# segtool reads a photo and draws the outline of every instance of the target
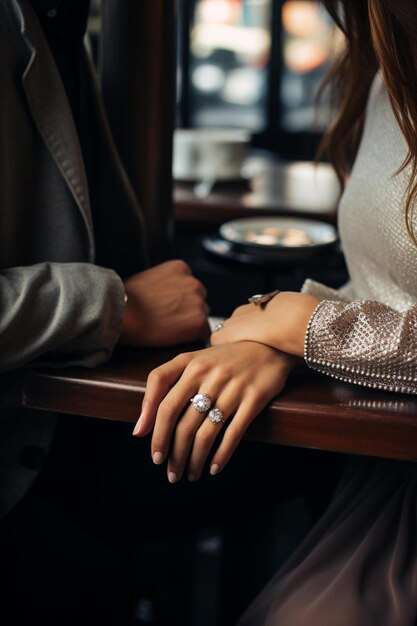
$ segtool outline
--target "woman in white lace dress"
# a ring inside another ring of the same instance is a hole
[[[417,394],[417,249],[414,212],[417,182],[417,7],[416,0],[329,0],[324,3],[346,34],[348,46],[332,72],[337,95],[341,112],[325,142],[341,180],[348,180],[339,206],[339,229],[351,280],[339,292],[308,280],[300,293],[278,293],[263,308],[250,304],[239,308],[212,337],[212,349],[182,355],[150,374],[142,415],[134,433],[142,436],[154,428],[151,451],[156,464],[167,460],[168,479],[175,483],[187,470],[189,479],[198,480],[218,433],[211,420],[224,430],[224,436],[209,465],[212,475],[223,469],[249,424],[271,398],[283,389],[289,372],[304,358],[307,365],[327,375],[357,384],[402,393]],[[417,467],[413,464],[359,458],[349,462],[327,511],[296,551],[242,617],[240,626],[415,626],[417,622]],[[188,403],[197,393],[207,393],[221,412],[207,413],[208,407]]]

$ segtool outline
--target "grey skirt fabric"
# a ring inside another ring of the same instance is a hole
[[[417,466],[411,463],[356,458],[349,462],[326,512],[285,565],[281,568],[239,621],[239,626],[417,626]]]

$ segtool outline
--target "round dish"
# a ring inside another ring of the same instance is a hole
[[[336,229],[331,225],[323,222],[298,218],[270,217],[261,218],[255,217],[233,220],[225,223],[219,228],[219,233],[222,238],[232,244],[236,250],[246,251],[252,254],[289,260],[301,258],[314,254],[326,247],[334,245],[338,239]]]

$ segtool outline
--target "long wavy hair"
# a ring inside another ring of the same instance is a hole
[[[381,70],[395,117],[408,145],[408,153],[398,172],[411,165],[411,174],[405,200],[405,218],[408,231],[417,245],[417,240],[413,226],[413,211],[417,194],[417,0],[322,0],[325,7],[346,37],[346,45],[327,76],[325,83],[331,86],[332,100],[338,111],[338,115],[323,140],[320,152],[328,155],[343,186],[357,152],[363,127],[366,103],[371,83],[377,71]]]

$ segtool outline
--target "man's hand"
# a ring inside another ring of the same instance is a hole
[[[133,276],[125,282],[127,300],[120,339],[120,343],[137,346],[168,346],[187,342],[208,337],[210,333],[207,317],[209,309],[205,301],[206,291],[202,284],[193,276],[187,264],[182,261],[177,260],[167,262]]]

